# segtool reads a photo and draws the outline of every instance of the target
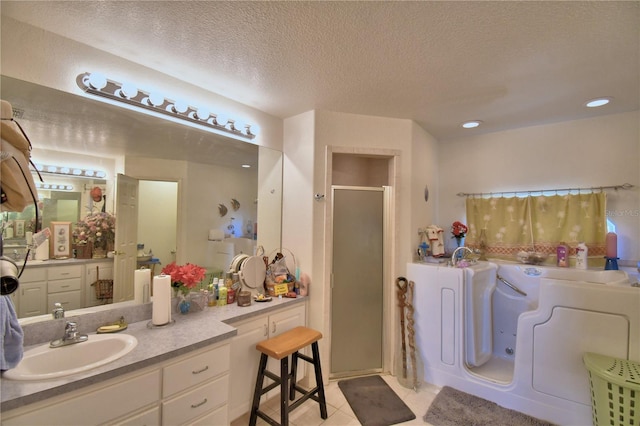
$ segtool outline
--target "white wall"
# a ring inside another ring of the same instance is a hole
[[[157,71],[94,48],[43,30],[5,16],[1,16],[1,71],[3,75],[57,89],[66,92],[84,96],[83,92],[76,84],[75,80],[78,75],[85,72],[100,72],[117,81],[144,82],[144,88],[150,91],[156,90],[188,100],[196,105],[209,105],[213,111],[220,109],[232,117],[241,117],[248,122],[257,123],[261,129],[260,133],[253,142],[258,145],[270,147],[282,151],[282,120],[250,107]]]
[[[257,196],[257,171],[253,169],[241,169],[207,165],[198,163],[147,158],[127,158],[125,170],[127,175],[139,179],[177,181],[180,200],[178,202],[178,235],[177,246],[185,249],[177,252],[176,262],[180,264],[188,262],[200,264],[205,264],[205,257],[209,229],[215,228],[229,233],[227,226],[233,222],[237,237],[241,236],[247,221],[257,222],[257,214],[254,202]],[[231,204],[232,197],[240,202],[239,211],[233,211]],[[224,204],[229,212],[222,218],[218,208],[219,204]]]
[[[330,177],[326,175],[328,146],[340,153],[363,154],[373,152],[389,155],[397,155],[395,198],[396,202],[392,216],[395,240],[391,243],[393,276],[404,274],[405,263],[412,258],[413,248],[418,241],[417,226],[424,226],[423,221],[430,222],[435,215],[435,202],[425,203],[423,194],[425,182],[435,187],[437,174],[437,142],[426,132],[409,120],[386,118],[322,111],[311,111],[285,120],[284,157],[283,245],[295,252],[303,271],[311,275],[309,325],[321,331],[329,338],[330,305],[328,295],[330,280],[328,273],[327,244],[330,240]],[[314,193],[325,194],[325,201],[314,201]],[[328,349],[329,345],[325,345],[321,356],[329,360]],[[393,283],[387,282],[387,291],[393,292]],[[395,322],[395,314],[390,320]]]
[[[460,192],[487,192],[605,186],[629,183],[636,186],[631,190],[607,191],[607,202],[608,217],[617,225],[620,264],[637,261],[640,257],[640,112],[631,112],[600,117],[506,131],[442,142],[439,147],[439,166],[440,174],[438,219],[441,227],[448,230],[454,220],[465,220],[465,199],[455,195]]]

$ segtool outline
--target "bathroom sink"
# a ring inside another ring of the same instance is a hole
[[[123,334],[97,334],[89,336],[87,341],[56,348],[50,348],[48,343],[25,351],[23,359],[16,368],[6,371],[3,375],[3,379],[22,380],[43,380],[60,377],[85,371],[104,365],[120,358],[128,353],[136,347],[138,342],[134,336]]]

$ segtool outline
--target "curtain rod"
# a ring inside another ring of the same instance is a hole
[[[480,196],[480,197],[488,195],[491,196],[496,195],[515,194],[527,194],[536,193],[553,192],[576,191],[591,191],[611,189],[617,190],[622,189],[628,190],[635,186],[628,183],[625,183],[621,185],[606,186],[583,188],[571,188],[555,189],[533,190],[504,191],[494,192],[472,193],[465,193],[461,192],[456,194],[457,196],[464,197]]]

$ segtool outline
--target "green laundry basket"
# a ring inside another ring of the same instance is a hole
[[[589,374],[591,391],[593,426],[640,426],[640,363],[593,353],[584,353],[583,360]]]

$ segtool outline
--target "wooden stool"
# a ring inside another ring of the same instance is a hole
[[[315,330],[300,326],[275,337],[261,342],[256,345],[256,349],[261,352],[261,356],[254,394],[249,426],[255,426],[258,416],[270,424],[276,426],[288,426],[289,414],[292,410],[298,407],[307,399],[311,399],[319,403],[321,418],[326,420],[327,416],[326,402],[323,385],[318,346],[318,340],[322,338],[322,334]],[[259,409],[260,399],[262,395],[280,385],[280,393],[281,421],[278,423]],[[308,391],[296,384],[298,358],[314,365],[316,383],[316,387]],[[266,369],[268,357],[280,360],[280,376]],[[298,351],[310,345],[312,349],[312,358],[298,352]],[[275,382],[263,388],[264,376],[268,377]],[[304,394],[297,400],[289,404],[289,400],[294,401],[296,390]],[[288,358],[292,354],[291,372],[289,373]]]

